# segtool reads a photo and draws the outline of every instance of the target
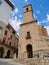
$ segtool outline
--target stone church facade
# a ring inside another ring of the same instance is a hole
[[[19,37],[18,50],[18,57],[19,59],[32,58],[37,58],[35,57],[40,58],[45,57],[49,57],[49,38],[47,33],[46,28],[45,28],[42,26],[38,25],[37,20],[34,20],[33,12],[32,7],[31,5],[28,5],[24,7],[24,11],[23,18],[24,23],[20,25],[20,33]]]

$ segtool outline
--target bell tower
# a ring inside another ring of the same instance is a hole
[[[23,21],[24,21],[23,24],[20,25],[20,33],[19,38],[18,51],[18,58],[21,58],[19,59],[24,58],[33,58],[33,42],[32,37],[33,39],[32,34],[33,32],[34,34],[34,32],[30,30],[34,29],[34,24],[32,23],[37,21],[34,21],[33,11],[32,10],[32,6],[30,5],[26,5],[28,6],[24,6]]]
[[[24,6],[24,18],[23,16],[24,23],[30,22],[35,20],[34,19],[32,7],[31,5],[26,5],[28,6]]]
[[[27,58],[33,58],[35,56],[39,57],[40,55],[39,56],[38,52],[35,52],[39,50],[40,51],[39,49],[41,49],[41,50],[48,47],[44,47],[47,46],[45,44],[45,42],[41,41],[41,36],[46,36],[47,35],[46,31],[43,27],[39,26],[36,20],[34,20],[33,11],[32,10],[32,6],[30,5],[28,5],[24,7],[24,12],[23,17],[24,15],[23,20],[25,22],[20,25],[20,33],[19,37],[18,50],[18,58],[22,59]],[[45,45],[46,46],[44,46],[44,45]]]

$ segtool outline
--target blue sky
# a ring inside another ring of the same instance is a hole
[[[23,21],[23,7],[28,4],[32,4],[33,12],[35,21],[36,20],[38,20],[38,24],[42,26],[44,26],[48,29],[47,30],[49,34],[49,0],[48,1],[46,0],[10,0],[12,3],[13,1],[13,3],[15,7],[14,11],[12,13],[11,11],[10,19],[8,20],[12,21],[10,23],[18,33],[19,31],[20,26],[19,28],[19,26]]]

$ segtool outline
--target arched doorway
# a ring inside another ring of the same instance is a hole
[[[18,58],[18,50],[17,48],[14,52],[15,57]]]
[[[27,52],[27,54],[28,58],[33,58],[33,55],[32,46],[33,45],[29,44],[26,46]]]
[[[7,52],[7,56],[6,54],[5,58],[10,58],[10,53],[11,53],[9,49]]]
[[[0,47],[0,58],[3,58],[4,48],[2,47]]]

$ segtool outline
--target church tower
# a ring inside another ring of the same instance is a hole
[[[23,18],[25,24],[26,23],[27,23],[31,21],[34,21],[33,13],[32,6],[30,5],[26,5],[28,6],[24,6],[24,18],[23,16],[24,20]]]
[[[45,29],[43,29],[43,27],[38,26],[37,21],[34,20],[33,11],[32,11],[32,6],[31,5],[28,5],[24,7],[23,21],[24,21],[23,24],[20,25],[20,35],[19,35],[19,44],[18,44],[18,58],[23,59],[23,58],[33,58],[34,55],[34,51],[36,51],[43,48],[43,47],[40,47],[41,45],[40,46],[38,44],[39,41],[37,42],[37,40],[39,40],[41,35],[45,36],[44,35],[47,35],[47,33]],[[43,34],[43,31],[46,32]],[[41,30],[39,31],[39,29]],[[41,31],[42,30],[42,31]],[[42,44],[43,44],[43,43]],[[39,46],[39,47],[38,46]]]

